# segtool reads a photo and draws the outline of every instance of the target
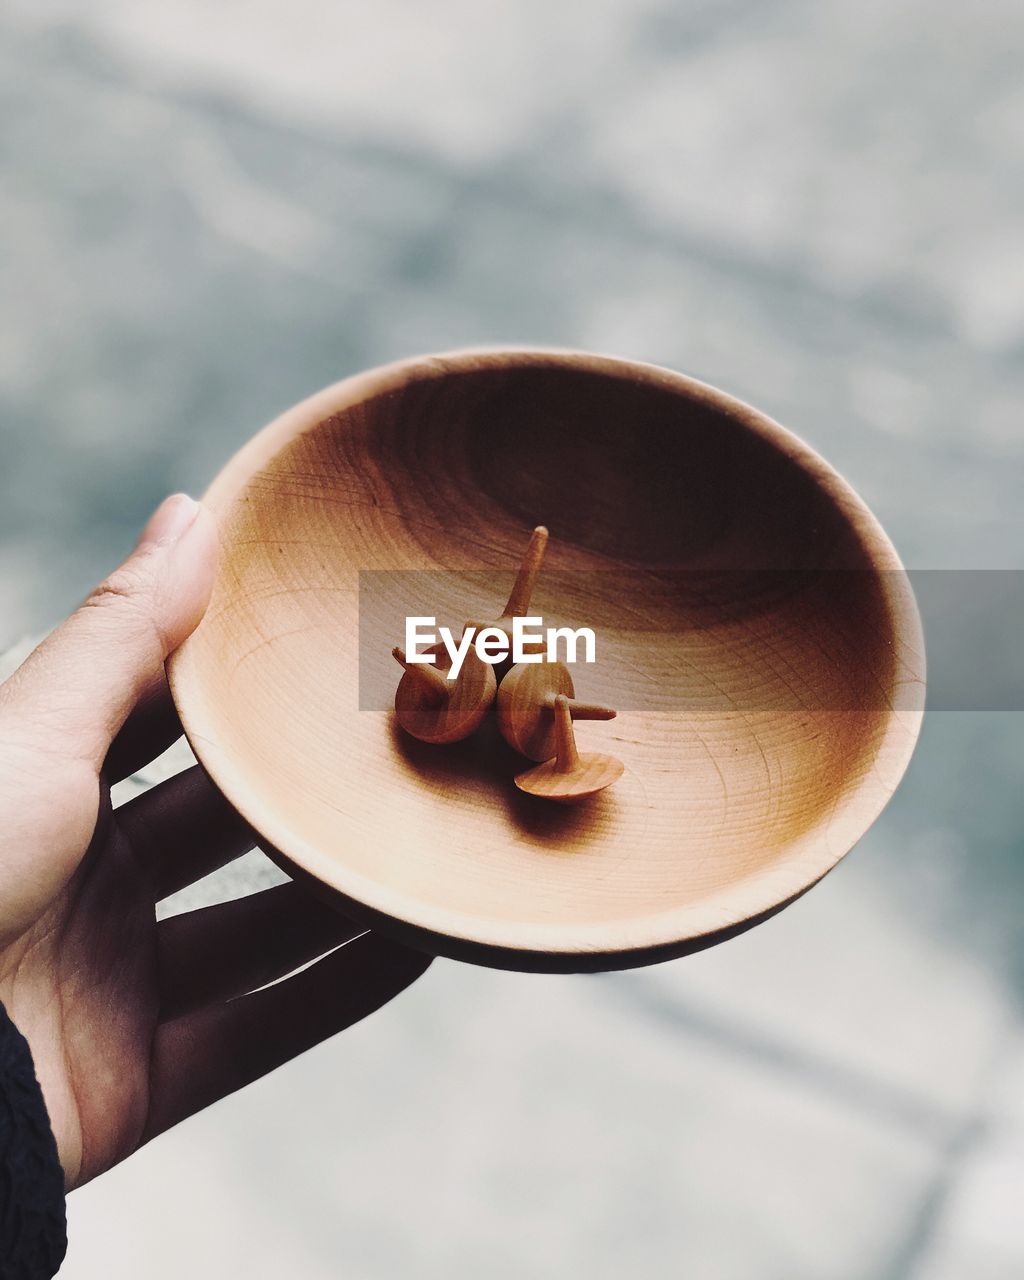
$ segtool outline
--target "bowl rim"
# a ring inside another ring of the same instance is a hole
[[[231,753],[219,743],[207,691],[196,672],[191,637],[167,661],[168,680],[183,729],[196,758],[224,796],[258,833],[261,848],[288,871],[337,897],[354,914],[418,948],[499,967],[553,971],[575,971],[630,967],[697,950],[750,928],[794,901],[832,870],[878,818],[903,777],[917,743],[923,718],[926,666],[922,626],[914,594],[896,550],[873,513],[846,480],[800,437],[751,405],[693,377],[656,364],[559,346],[483,345],[407,357],[357,373],[319,391],[281,413],[240,448],[216,476],[201,499],[218,520],[253,474],[266,465],[281,448],[341,411],[415,381],[492,368],[556,367],[608,375],[658,386],[727,417],[780,450],[824,489],[860,540],[878,576],[900,658],[893,686],[920,686],[912,707],[892,707],[862,783],[846,792],[826,824],[818,821],[776,861],[756,868],[721,891],[686,905],[605,922],[568,925],[497,920],[446,908],[381,884],[307,842],[246,780]]]

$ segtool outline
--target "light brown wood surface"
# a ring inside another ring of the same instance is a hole
[[[209,613],[169,665],[172,688],[189,740],[213,779],[287,865],[381,928],[431,950],[508,967],[572,970],[641,964],[720,941],[779,909],[827,873],[878,816],[907,766],[923,714],[924,663],[918,615],[895,551],[874,518],[846,483],[801,441],[747,405],[672,371],[588,354],[545,351],[475,351],[409,360],[348,379],[288,411],[232,458],[206,496],[219,521],[223,555]],[[586,670],[587,696],[617,708],[618,719],[587,731],[626,765],[617,786],[577,808],[542,805],[512,785],[523,760],[500,738],[491,715],[472,738],[441,748],[414,742],[399,730],[386,700],[360,710],[360,679],[395,693],[394,622],[406,607],[406,573],[380,573],[360,595],[360,571],[443,570],[437,610],[453,624],[492,614],[516,570],[530,529],[549,525],[552,537],[531,609],[557,625],[594,626],[599,662]]]

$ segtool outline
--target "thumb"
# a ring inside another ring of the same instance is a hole
[[[19,739],[41,747],[46,751],[85,760],[99,770],[114,736],[145,689],[158,677],[166,657],[196,628],[210,599],[217,558],[216,528],[212,516],[194,500],[182,494],[167,498],[150,518],[132,555],[108,577],[62,625],[50,634],[0,690],[0,710],[17,725]]]

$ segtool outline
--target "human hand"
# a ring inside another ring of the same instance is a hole
[[[418,977],[430,961],[360,929],[291,883],[156,923],[155,903],[253,847],[254,835],[196,766],[114,810],[109,788],[166,749],[181,733],[164,677],[163,661],[197,625],[209,600],[218,549],[212,517],[182,495],[167,499],[153,515],[131,557],[0,686],[0,999],[31,1047],[69,1189],[98,1175],[160,1132],[379,1008]],[[281,983],[256,990],[330,950],[330,954]]]

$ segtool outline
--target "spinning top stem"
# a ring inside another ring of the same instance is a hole
[[[576,745],[569,703],[565,695],[556,695],[554,700],[555,710],[556,768],[560,774],[571,774],[580,769],[580,756]]]
[[[546,526],[537,526],[533,531],[523,560],[502,615],[504,619],[524,616],[528,610],[537,578],[547,545],[549,535]]]
[[[576,745],[568,699],[560,693],[555,700],[556,757],[516,776],[516,786],[524,792],[564,803],[576,803],[612,785],[625,772],[622,762],[610,755],[595,753],[579,753]]]
[[[571,720],[595,720],[604,721],[614,719],[617,715],[616,710],[602,704],[583,702],[573,698],[568,698]],[[554,711],[558,694],[547,694],[541,705],[547,710]]]
[[[396,660],[405,670],[410,680],[419,685],[421,696],[428,705],[440,706],[444,702],[448,701],[451,695],[452,683],[433,665],[409,662],[403,649],[396,645],[391,652]]]
[[[486,623],[470,621],[465,626],[474,628],[477,633],[487,627],[499,629],[511,640],[511,625],[514,618],[527,615],[538,575],[548,542],[549,533],[545,526],[537,526],[533,531],[516,579],[501,616],[492,622]],[[527,652],[543,650],[543,644],[527,645]]]

